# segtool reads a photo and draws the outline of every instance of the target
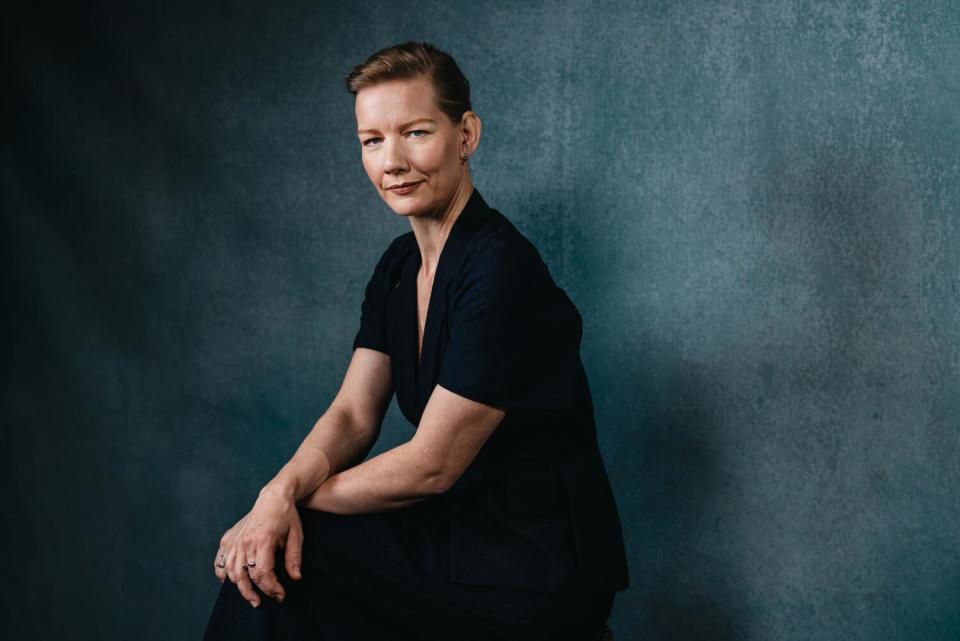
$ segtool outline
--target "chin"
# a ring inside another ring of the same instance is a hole
[[[424,210],[421,199],[413,199],[400,197],[387,193],[384,198],[387,205],[397,214],[407,216],[415,215]]]
[[[418,214],[419,208],[413,203],[399,203],[391,200],[387,200],[387,204],[397,215],[408,216]]]

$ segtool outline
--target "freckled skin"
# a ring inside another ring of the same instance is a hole
[[[432,82],[424,77],[412,79],[389,81],[360,90],[356,96],[355,109],[364,169],[381,197],[398,215],[438,219],[443,219],[449,211],[459,211],[473,189],[468,165],[460,162],[464,152],[474,150],[479,140],[480,120],[471,110],[463,114],[460,123],[454,124],[437,106]],[[392,185],[416,181],[423,181],[415,191],[407,195],[396,194],[386,189]]]

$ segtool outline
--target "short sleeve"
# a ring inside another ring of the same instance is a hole
[[[452,293],[449,312],[449,338],[437,383],[456,394],[490,405],[505,408],[571,410],[576,399],[576,379],[582,323],[579,313],[564,292],[553,281],[546,266],[531,245],[529,251],[498,251],[469,268]]]
[[[387,297],[389,290],[387,266],[393,245],[378,260],[371,277],[366,285],[364,299],[361,305],[360,327],[355,336],[352,348],[365,347],[389,354],[389,350],[387,326]]]

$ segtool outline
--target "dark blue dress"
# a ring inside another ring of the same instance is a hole
[[[288,595],[283,605],[263,596],[261,608],[253,609],[229,580],[223,583],[204,640],[225,639],[479,639],[591,639],[608,617],[615,592],[627,588],[628,574],[619,517],[597,444],[590,391],[580,358],[581,318],[573,303],[555,283],[535,247],[474,189],[443,246],[432,288],[419,363],[417,359],[417,273],[422,259],[412,231],[397,237],[383,253],[365,290],[360,326],[353,344],[389,354],[398,406],[415,429],[436,384],[475,401],[507,409],[504,419],[450,491],[402,509],[361,515],[338,515],[300,508],[305,534],[303,580],[293,583],[282,571],[282,556],[276,564]]]

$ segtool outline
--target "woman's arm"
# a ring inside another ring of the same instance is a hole
[[[477,402],[436,386],[425,408],[415,435],[411,440],[358,465],[332,475],[301,503],[308,508],[344,514],[389,510],[405,506],[446,491],[461,476],[506,414],[504,410]]]
[[[389,357],[381,352],[359,347],[352,358],[339,392],[325,413],[320,417],[291,458],[260,492],[281,496],[295,502],[308,495],[332,475],[353,465],[367,454],[378,436],[383,416],[389,403],[392,387]]]
[[[254,589],[253,583],[264,593],[280,601],[285,598],[285,591],[274,571],[274,554],[278,546],[284,548],[284,563],[291,578],[299,581],[303,535],[296,501],[313,490],[331,475],[365,456],[378,433],[392,390],[389,355],[374,350],[359,347],[354,352],[342,385],[330,407],[318,421],[290,460],[261,491],[252,509],[222,536],[215,562],[215,573],[221,582],[229,577],[246,599],[256,608],[261,599]]]

